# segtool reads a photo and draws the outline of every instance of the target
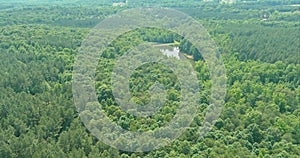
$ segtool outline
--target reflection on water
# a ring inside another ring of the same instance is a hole
[[[161,48],[160,51],[165,55],[169,57],[174,57],[178,59],[180,59],[180,54],[179,56],[180,51],[179,47],[164,47],[166,48]]]

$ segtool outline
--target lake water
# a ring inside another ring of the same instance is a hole
[[[164,48],[160,48],[160,51],[165,55],[169,57],[174,57],[178,59],[179,61],[180,57],[180,53],[179,55],[180,51],[179,47],[166,47]]]

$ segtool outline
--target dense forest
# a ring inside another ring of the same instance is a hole
[[[300,24],[299,0],[286,0],[236,1],[232,4],[222,3],[216,0],[210,1],[188,0],[184,1],[174,0],[153,1],[139,0],[130,0],[123,6],[112,6],[116,1],[107,0],[95,1],[48,0],[8,1],[0,0],[0,121],[0,158],[29,157],[131,157],[217,157],[260,157],[297,158],[300,154]],[[176,33],[156,28],[141,28],[127,32],[113,41],[103,52],[97,66],[97,74],[95,74],[95,87],[99,104],[110,120],[124,129],[131,131],[151,131],[164,126],[175,116],[181,99],[180,92],[181,88],[178,80],[172,71],[163,65],[155,63],[144,65],[136,69],[130,77],[129,88],[133,100],[140,105],[147,105],[150,101],[149,87],[158,82],[163,84],[167,92],[165,105],[153,116],[141,118],[132,115],[121,109],[114,97],[111,82],[112,71],[117,60],[127,51],[144,42],[159,44],[171,43],[178,46],[183,55],[189,57],[189,61],[193,67],[201,89],[197,102],[196,116],[188,128],[176,139],[166,146],[152,151],[142,152],[128,152],[111,147],[100,140],[83,124],[75,105],[72,91],[73,77],[73,66],[83,41],[92,29],[100,22],[111,15],[135,7],[155,7],[172,8],[191,16],[205,27],[218,47],[226,69],[227,85],[225,101],[221,114],[209,132],[200,138],[197,130],[202,127],[205,113],[210,105],[212,81],[207,62],[191,42]]]

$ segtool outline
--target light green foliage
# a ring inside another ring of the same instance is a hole
[[[0,145],[0,158],[23,157],[119,157],[123,158],[132,157],[196,157],[298,157],[300,153],[300,94],[299,13],[299,7],[289,6],[297,2],[293,0],[285,1],[267,0],[249,4],[240,2],[230,5],[221,5],[216,2],[205,2],[194,0],[180,1],[146,1],[132,0],[125,8],[111,7],[111,1],[79,1],[75,3],[71,1],[24,1],[8,2],[0,0]],[[191,55],[194,60],[189,60],[195,69],[201,90],[197,115],[188,130],[184,131],[180,137],[166,147],[145,153],[134,153],[119,151],[104,144],[93,136],[82,123],[76,111],[72,96],[72,74],[74,58],[82,41],[92,27],[107,16],[124,9],[138,6],[161,6],[176,7],[199,20],[207,29],[219,47],[226,67],[228,82],[225,104],[221,115],[212,129],[205,137],[199,138],[196,131],[202,124],[205,112],[210,100],[211,86],[210,73],[205,62],[197,49],[188,41],[174,33],[159,29],[149,28],[133,30],[119,37],[104,50],[97,70],[95,87],[97,92],[99,102],[109,118],[125,129],[133,131],[149,131],[163,126],[171,120],[175,114],[180,100],[180,85],[176,76],[172,71],[162,65],[154,63],[143,66],[135,70],[130,79],[130,91],[136,103],[143,105],[149,103],[149,94],[146,90],[157,81],[163,84],[167,91],[167,98],[166,105],[156,114],[148,118],[138,118],[127,113],[120,108],[113,98],[110,82],[110,74],[117,58],[122,56],[124,52],[145,41],[159,43],[172,43],[178,40],[181,51],[186,55]],[[268,20],[262,21],[262,13],[270,16]]]

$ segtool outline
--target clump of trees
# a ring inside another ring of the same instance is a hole
[[[163,126],[171,120],[176,113],[177,107],[180,100],[180,86],[176,77],[172,71],[160,64],[149,64],[135,70],[130,79],[130,90],[136,103],[144,106],[149,100],[149,95],[146,90],[157,81],[163,84],[167,90],[167,99],[166,104],[157,114],[147,118],[137,118],[121,110],[113,98],[110,82],[110,74],[116,60],[126,51],[144,41],[163,43],[179,42],[180,49],[185,53],[193,56],[194,60],[190,60],[195,70],[201,89],[197,114],[189,128],[177,139],[166,147],[145,153],[133,153],[117,150],[106,145],[94,137],[83,125],[74,105],[72,93],[72,74],[74,59],[82,41],[93,24],[94,19],[100,20],[106,16],[120,10],[106,6],[97,7],[86,5],[82,8],[78,6],[66,5],[59,6],[27,5],[11,9],[7,4],[0,13],[0,26],[0,134],[0,157],[143,157],[297,157],[300,153],[300,124],[299,120],[300,110],[300,74],[298,32],[299,22],[292,18],[281,18],[287,16],[280,11],[275,11],[270,16],[272,21],[262,22],[255,17],[253,12],[259,12],[258,5],[242,5],[236,4],[237,9],[215,4],[207,4],[208,8],[202,15],[209,15],[214,19],[202,18],[191,8],[185,9],[201,21],[219,46],[227,71],[228,85],[223,111],[210,132],[204,137],[199,138],[197,132],[202,123],[205,112],[210,100],[210,73],[205,62],[190,42],[174,33],[154,28],[146,28],[131,31],[116,39],[103,53],[98,65],[95,86],[97,90],[98,100],[109,117],[116,123],[125,129],[136,131],[146,131],[155,129]],[[230,10],[237,15],[233,18],[217,18],[225,14],[224,10]],[[249,13],[252,18],[241,23],[243,19],[238,17]],[[212,15],[208,14],[218,8],[221,14]],[[266,5],[271,9],[278,10],[278,6]],[[181,2],[183,7],[186,2]],[[282,22],[287,19],[288,23]]]

